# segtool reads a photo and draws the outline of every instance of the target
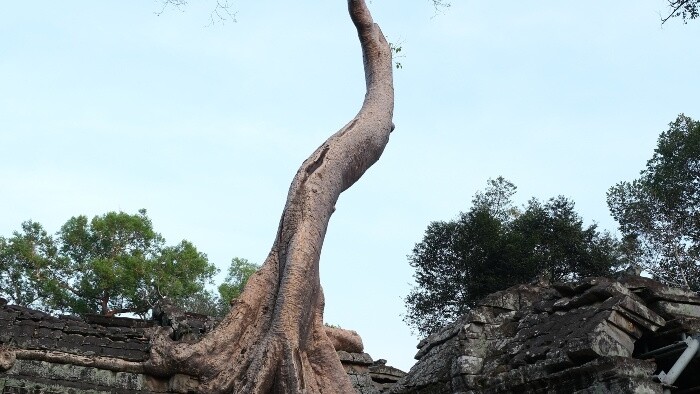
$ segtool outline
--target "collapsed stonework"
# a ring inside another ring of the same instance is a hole
[[[700,361],[697,357],[697,335],[700,331],[700,298],[693,292],[666,286],[652,280],[637,276],[627,276],[619,279],[591,278],[574,283],[520,285],[488,296],[466,315],[420,342],[416,365],[391,389],[392,393],[614,393],[700,392]],[[677,380],[670,378],[672,367],[679,373]],[[682,354],[688,360],[688,366],[678,362]]]
[[[217,321],[207,316],[184,312],[166,304],[155,310],[153,320],[145,320],[94,315],[57,317],[28,308],[0,303],[0,394],[37,394],[156,393],[182,393],[197,392],[198,380],[196,376],[177,374],[166,379],[148,375],[143,365],[149,358],[151,336],[158,331],[167,329],[172,339],[182,341],[195,341],[213,328]],[[354,331],[330,328],[328,334],[332,339],[345,369],[356,391],[361,394],[379,394],[387,391],[388,383],[394,383],[405,373],[374,361],[363,350],[361,339]]]

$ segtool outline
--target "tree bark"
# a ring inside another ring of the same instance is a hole
[[[363,56],[367,93],[359,113],[346,125],[324,142],[301,166],[292,181],[276,237],[268,257],[259,271],[250,278],[244,292],[234,303],[230,312],[217,327],[200,341],[192,344],[172,342],[165,334],[154,337],[150,360],[146,367],[150,373],[166,376],[179,372],[199,376],[202,382],[200,390],[207,393],[233,392],[242,393],[349,393],[354,391],[323,326],[324,299],[319,278],[319,258],[328,223],[340,193],[354,184],[381,155],[393,129],[392,121],[394,100],[391,50],[378,25],[374,23],[364,0],[348,0],[349,15],[357,29]]]

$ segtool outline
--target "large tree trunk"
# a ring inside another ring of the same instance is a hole
[[[253,276],[225,319],[210,333],[197,343],[191,344],[171,342],[166,336],[155,337],[148,368],[151,373],[167,376],[178,371],[202,377],[201,392],[273,393],[349,393],[353,390],[332,344],[324,331],[323,320],[324,299],[319,280],[319,258],[328,223],[339,195],[357,181],[369,167],[379,159],[393,129],[393,87],[391,51],[378,25],[374,23],[364,0],[347,0],[350,16],[357,29],[362,49],[367,90],[361,110],[350,122],[326,141],[303,163],[293,179],[274,244],[262,268]]]

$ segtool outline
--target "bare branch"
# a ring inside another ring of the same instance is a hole
[[[215,5],[209,16],[210,21],[209,26],[214,25],[219,22],[223,24],[227,21],[236,22],[236,14],[233,10],[232,0],[215,0]],[[159,16],[164,13],[167,8],[171,7],[183,11],[183,8],[188,5],[188,0],[162,0],[162,8],[155,14]]]

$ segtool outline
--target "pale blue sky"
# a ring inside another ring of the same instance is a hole
[[[5,2],[0,12],[0,180],[0,234],[9,235],[27,218],[41,222],[52,233],[72,215],[147,209],[157,230],[172,244],[188,238],[224,271],[234,255],[261,263],[270,249],[290,181],[299,164],[328,136],[352,118],[362,102],[364,85],[359,47],[343,1],[305,2],[236,2],[238,23],[206,27],[213,2],[200,1],[156,17],[159,2],[127,1]],[[371,356],[407,370],[413,362],[417,340],[400,318],[413,276],[406,258],[430,221],[450,219],[469,207],[471,197],[491,177],[503,175],[519,186],[518,202],[562,194],[573,199],[585,220],[615,230],[604,201],[607,187],[636,176],[652,153],[658,135],[681,112],[700,119],[697,94],[700,88],[699,22],[672,21],[661,27],[659,14],[666,10],[663,0],[478,2],[457,0],[444,14],[435,15],[429,1],[374,0],[370,5],[385,34],[404,47],[403,69],[396,72],[396,129],[382,159],[351,189],[342,195],[330,224],[322,255],[321,275],[326,297],[326,322],[359,331]]]

